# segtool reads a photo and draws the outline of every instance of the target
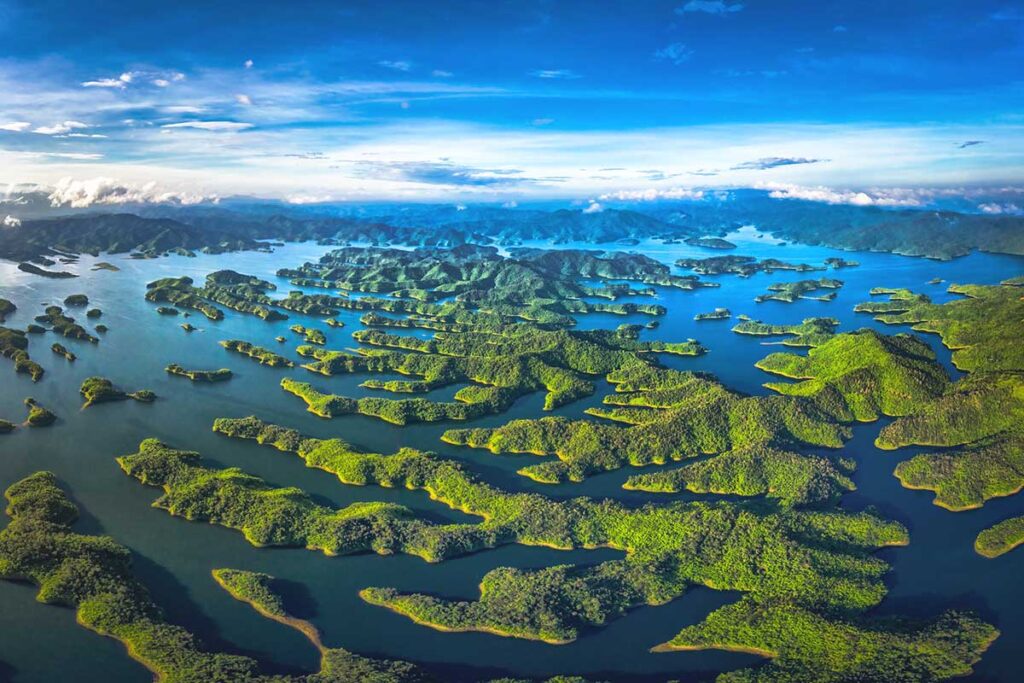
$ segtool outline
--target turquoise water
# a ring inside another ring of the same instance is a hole
[[[292,287],[273,272],[317,257],[328,248],[298,243],[275,251],[139,261],[107,256],[66,267],[82,275],[74,280],[48,280],[18,272],[12,263],[0,262],[0,294],[20,307],[6,324],[22,328],[47,305],[80,291],[105,312],[100,320],[80,322],[109,326],[99,345],[59,340],[79,356],[73,364],[49,352],[54,336],[31,337],[30,353],[48,372],[37,385],[0,359],[0,418],[22,421],[24,397],[33,395],[62,418],[54,427],[0,436],[0,487],[43,468],[54,471],[83,509],[81,531],[109,534],[134,551],[137,570],[173,620],[188,627],[215,647],[251,653],[281,672],[316,670],[318,655],[298,632],[262,618],[215,585],[209,571],[217,567],[253,568],[294,582],[326,642],[359,652],[415,660],[454,680],[478,680],[488,676],[578,674],[615,680],[699,680],[758,661],[750,655],[714,652],[647,653],[649,649],[737,596],[698,588],[665,607],[643,607],[569,645],[556,646],[479,634],[442,634],[360,601],[356,591],[371,584],[472,599],[483,574],[497,566],[537,567],[566,562],[592,563],[619,556],[614,551],[563,551],[512,546],[432,565],[410,556],[329,558],[303,549],[254,549],[236,532],[177,519],[149,507],[159,492],[123,475],[112,458],[135,451],[140,440],[154,436],[176,447],[200,451],[211,463],[240,467],[277,485],[296,485],[336,507],[364,499],[400,502],[438,520],[477,520],[433,503],[417,492],[342,486],[331,474],[307,469],[298,458],[249,443],[217,437],[210,429],[214,417],[254,415],[322,437],[340,436],[362,448],[390,453],[405,444],[461,459],[488,481],[503,487],[539,491],[555,497],[608,496],[632,503],[690,497],[625,492],[620,487],[632,469],[596,476],[581,484],[542,485],[514,473],[534,456],[499,455],[444,445],[437,437],[452,423],[399,427],[358,415],[324,421],[306,412],[303,402],[277,388],[281,377],[293,376],[335,393],[362,396],[361,376],[319,377],[300,369],[270,369],[220,348],[219,339],[242,338],[292,356],[302,338],[286,329],[296,323],[323,329],[330,349],[352,347],[359,313],[342,313],[343,330],[298,313],[276,324],[227,310],[225,321],[211,322],[195,313],[188,320],[200,329],[189,335],[179,328],[183,318],[159,316],[143,297],[148,280],[187,274],[199,281],[211,270],[230,268],[278,282],[282,294]],[[1023,550],[987,561],[970,548],[976,532],[1002,518],[1024,512],[1024,495],[991,501],[978,511],[953,514],[932,505],[930,493],[901,489],[891,471],[916,451],[882,452],[871,445],[881,423],[857,427],[844,453],[858,460],[857,491],[844,497],[843,506],[857,510],[871,504],[911,528],[911,546],[882,552],[894,566],[888,580],[892,592],[879,611],[929,615],[948,607],[972,607],[1004,632],[977,668],[976,681],[1018,681],[1016,651],[1024,641]],[[831,255],[860,261],[860,267],[826,273],[847,282],[834,302],[753,303],[771,282],[820,277],[823,273],[712,277],[723,286],[691,292],[658,288],[658,299],[670,312],[643,338],[674,340],[696,337],[711,350],[703,358],[663,358],[672,367],[713,372],[731,387],[760,394],[768,377],[752,364],[777,347],[729,331],[736,320],[693,322],[694,315],[720,306],[770,322],[786,323],[817,315],[838,317],[843,331],[865,326],[897,332],[851,310],[874,286],[907,287],[944,301],[946,285],[926,285],[935,276],[950,282],[993,283],[1024,272],[1024,259],[979,253],[947,263],[882,254],[853,253],[798,245],[780,246],[748,229],[730,237],[740,254],[818,264]],[[0,680],[39,683],[73,675],[75,681],[149,681],[149,673],[125,656],[121,645],[77,627],[71,610],[34,603],[35,587],[0,581]],[[85,377],[105,375],[123,389],[152,388],[161,398],[151,406],[130,402],[100,405],[81,412],[77,387]],[[171,361],[192,368],[232,368],[236,377],[223,384],[201,385],[164,374]],[[682,256],[723,254],[687,246],[648,243],[629,248],[670,263]],[[541,394],[521,398],[508,413],[471,422],[479,427],[540,414]],[[583,316],[581,328],[649,321],[648,316]],[[561,408],[555,413],[576,417],[601,400],[598,395]],[[925,335],[953,376],[948,353],[933,335]],[[88,270],[97,259],[116,263],[121,272]],[[430,398],[448,399],[458,387],[433,391]]]

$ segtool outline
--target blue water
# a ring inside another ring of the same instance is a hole
[[[755,656],[711,651],[651,654],[647,650],[737,596],[697,588],[667,606],[640,608],[567,646],[556,646],[479,634],[442,634],[360,601],[356,591],[373,584],[471,599],[483,574],[498,566],[536,567],[565,562],[593,563],[618,556],[614,551],[560,551],[512,546],[432,565],[408,556],[331,558],[301,549],[254,549],[236,532],[174,518],[149,506],[159,493],[123,475],[112,458],[135,451],[142,438],[157,437],[172,445],[201,452],[213,464],[241,467],[277,485],[296,485],[332,506],[363,500],[393,500],[439,520],[476,521],[411,491],[343,486],[327,473],[307,469],[295,456],[214,435],[210,429],[214,417],[253,415],[321,437],[339,436],[363,448],[389,453],[406,444],[462,459],[484,479],[502,487],[538,491],[554,497],[609,496],[630,503],[687,497],[624,492],[620,484],[637,470],[626,469],[594,477],[581,484],[542,485],[514,473],[536,456],[503,455],[447,446],[437,438],[452,423],[398,427],[359,415],[324,421],[305,411],[303,402],[276,387],[281,377],[294,376],[341,395],[379,394],[357,387],[367,376],[320,377],[304,371],[267,368],[220,348],[219,339],[245,339],[293,357],[301,338],[286,329],[295,322],[325,331],[329,348],[353,348],[359,313],[341,313],[346,328],[330,328],[318,319],[297,314],[274,324],[228,310],[224,321],[211,322],[195,312],[188,320],[200,329],[189,335],[179,328],[184,318],[159,316],[143,297],[148,280],[188,274],[199,282],[211,270],[230,268],[276,281],[282,294],[293,288],[274,271],[317,258],[328,248],[294,243],[275,251],[137,261],[115,256],[87,257],[67,268],[82,274],[75,280],[47,280],[19,272],[11,263],[0,262],[0,295],[19,305],[6,324],[23,328],[45,306],[82,291],[105,313],[99,321],[111,328],[98,346],[61,339],[79,358],[73,365],[49,351],[54,336],[32,337],[30,352],[48,371],[37,385],[0,360],[0,418],[22,421],[24,397],[32,395],[62,418],[53,428],[0,435],[0,487],[41,469],[53,470],[83,509],[81,531],[109,534],[133,550],[138,571],[173,620],[195,631],[214,647],[248,652],[280,671],[315,671],[318,655],[298,633],[258,616],[212,583],[210,569],[232,567],[264,571],[304,586],[313,615],[327,643],[360,652],[418,661],[454,680],[477,680],[500,675],[539,676],[578,674],[613,680],[699,680],[758,661]],[[692,291],[658,288],[658,301],[670,310],[658,329],[643,332],[643,339],[699,339],[711,352],[701,358],[663,357],[672,368],[711,371],[733,388],[760,394],[768,377],[752,364],[779,347],[729,332],[736,320],[693,322],[694,314],[722,307],[773,323],[797,322],[811,316],[835,316],[845,331],[868,326],[890,333],[900,331],[851,310],[874,286],[907,287],[945,301],[948,282],[993,283],[1024,272],[1024,259],[979,253],[947,262],[776,243],[748,228],[728,238],[740,247],[732,253],[818,264],[831,255],[859,261],[860,267],[827,272],[708,277],[722,287]],[[859,426],[843,453],[857,459],[856,490],[842,504],[854,510],[872,505],[911,528],[911,546],[883,551],[891,565],[890,595],[878,611],[930,615],[949,607],[971,607],[999,626],[1003,635],[986,654],[971,681],[1018,681],[1015,652],[1024,642],[1023,550],[989,561],[970,548],[976,532],[1000,519],[1024,512],[1024,495],[992,501],[976,512],[950,513],[932,505],[930,493],[902,489],[891,473],[896,464],[917,451],[882,452],[872,446],[880,423]],[[149,681],[151,675],[124,655],[121,645],[77,627],[71,610],[34,603],[35,587],[0,581],[0,679],[34,683],[62,679],[72,670],[76,681]],[[770,283],[825,275],[846,281],[834,302],[753,303]],[[77,387],[86,376],[105,375],[124,389],[152,388],[161,398],[151,406],[130,402],[100,405],[81,412]],[[236,375],[228,383],[204,385],[165,375],[164,366],[173,361],[192,368],[231,368]],[[628,248],[671,263],[680,257],[723,254],[690,246],[646,243]],[[540,414],[542,395],[521,398],[508,413],[471,422],[478,427]],[[583,329],[649,321],[649,316],[588,315],[579,320]],[[555,414],[579,417],[611,387],[601,386],[597,395],[561,408]],[[948,351],[931,335],[924,335],[954,377]],[[116,263],[121,272],[88,270],[97,259]],[[430,398],[448,399],[460,386],[432,391]],[[935,276],[947,283],[926,285]]]

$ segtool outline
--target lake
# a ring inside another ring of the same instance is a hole
[[[137,571],[174,623],[181,623],[215,647],[248,653],[281,672],[316,671],[319,654],[298,632],[261,617],[214,584],[209,571],[221,567],[257,570],[294,582],[325,642],[361,653],[416,661],[455,682],[510,675],[538,677],[569,673],[620,681],[699,680],[758,661],[755,656],[711,651],[652,654],[647,651],[738,595],[698,588],[665,606],[640,608],[568,645],[558,646],[475,633],[441,633],[360,600],[357,590],[372,585],[472,599],[484,573],[501,565],[528,568],[565,563],[596,563],[620,555],[609,550],[571,552],[511,545],[434,565],[410,556],[329,557],[302,549],[256,549],[235,531],[175,518],[149,506],[160,492],[124,475],[113,458],[136,451],[140,441],[153,436],[177,448],[199,451],[212,464],[240,467],[278,486],[294,485],[334,507],[371,499],[402,503],[436,520],[476,521],[412,491],[344,486],[326,472],[308,469],[293,455],[212,434],[214,418],[252,415],[320,437],[339,436],[363,449],[387,453],[406,445],[458,458],[491,484],[558,497],[607,496],[632,503],[699,497],[628,492],[619,488],[635,467],[595,476],[580,484],[544,485],[515,474],[517,469],[537,458],[447,446],[437,437],[458,422],[398,427],[359,414],[325,421],[305,411],[305,403],[276,386],[285,375],[309,381],[319,389],[352,396],[375,393],[357,386],[366,376],[313,377],[304,369],[272,369],[219,347],[220,339],[244,339],[292,357],[302,338],[287,329],[295,323],[323,329],[331,349],[354,347],[351,332],[360,328],[358,312],[341,312],[346,328],[330,328],[319,319],[289,312],[289,320],[272,323],[227,309],[225,320],[212,323],[196,312],[187,320],[199,329],[185,334],[181,317],[162,316],[143,298],[147,281],[186,274],[199,282],[212,270],[228,268],[276,282],[282,295],[293,288],[274,271],[315,259],[330,248],[302,242],[263,252],[138,260],[106,255],[63,267],[81,274],[78,279],[50,280],[22,273],[12,263],[0,262],[0,294],[19,306],[5,325],[22,329],[47,306],[81,291],[103,312],[102,319],[86,321],[83,308],[70,312],[90,329],[99,321],[110,328],[98,345],[59,339],[79,357],[73,364],[49,351],[54,335],[31,336],[30,353],[47,371],[36,385],[0,359],[0,418],[21,422],[24,397],[33,396],[60,416],[54,427],[0,436],[0,486],[5,487],[36,470],[53,470],[83,511],[77,530],[110,535],[133,551]],[[892,334],[900,330],[852,310],[875,287],[906,287],[945,302],[948,282],[990,284],[1024,273],[1023,258],[979,253],[948,262],[780,243],[749,228],[728,237],[740,247],[729,253],[654,242],[624,247],[670,263],[681,257],[738,254],[817,264],[834,255],[861,262],[859,267],[827,272],[708,276],[722,287],[685,291],[658,287],[658,302],[669,309],[657,329],[643,332],[642,339],[699,339],[710,351],[699,358],[662,356],[668,367],[712,372],[730,387],[760,395],[768,378],[753,363],[780,347],[763,344],[767,339],[730,333],[738,313],[773,323],[794,323],[811,316],[836,317],[843,332],[869,326]],[[1019,681],[1019,648],[1024,642],[1024,549],[991,561],[973,553],[972,542],[978,531],[1003,518],[1024,513],[1024,494],[990,501],[980,510],[952,514],[931,504],[932,493],[903,489],[892,475],[895,465],[921,450],[879,451],[871,443],[884,422],[857,426],[843,454],[857,460],[856,491],[845,496],[841,505],[856,510],[872,506],[911,529],[911,545],[881,552],[893,568],[887,580],[891,592],[877,612],[928,616],[950,607],[973,608],[1002,631],[970,681]],[[150,673],[126,656],[120,644],[77,627],[72,610],[35,603],[36,587],[0,581],[0,679],[38,683],[74,677],[77,682],[150,681]],[[753,302],[770,283],[823,276],[846,281],[835,301]],[[150,405],[129,401],[80,409],[79,383],[91,375],[107,376],[123,390],[153,389],[160,398]],[[200,369],[231,368],[233,380],[208,386],[165,374],[169,362]],[[465,423],[483,427],[541,414],[542,394],[522,398],[506,413]],[[581,329],[649,321],[649,316],[581,315]],[[604,386],[595,395],[555,411],[576,418],[608,392]],[[734,320],[694,322],[694,314],[729,307]],[[934,335],[923,335],[955,378],[949,353]],[[116,264],[121,271],[89,270],[100,259]],[[456,389],[445,387],[426,396],[446,400]],[[594,248],[593,243],[557,246]]]

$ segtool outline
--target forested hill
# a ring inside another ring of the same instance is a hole
[[[149,257],[173,251],[227,251],[266,248],[259,240],[354,242],[448,247],[467,243],[513,245],[534,239],[558,243],[577,241],[608,245],[652,238],[681,240],[693,236],[723,235],[740,226],[753,225],[784,240],[854,250],[882,251],[947,260],[976,250],[1024,255],[1024,216],[967,214],[951,211],[892,209],[773,199],[763,192],[735,191],[728,198],[674,203],[643,203],[624,208],[543,210],[486,206],[424,205],[341,205],[300,208],[274,203],[187,207],[159,205],[126,207],[133,213],[87,213],[23,220],[20,225],[0,229],[0,258],[23,261],[44,259],[57,253],[133,253]]]

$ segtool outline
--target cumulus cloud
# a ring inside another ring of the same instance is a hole
[[[812,164],[827,162],[827,159],[820,159],[797,157],[765,157],[758,159],[746,162],[733,166],[731,170],[764,170],[786,166]]]
[[[1024,210],[1019,205],[1012,203],[998,204],[1000,203],[983,203],[978,206],[978,209],[985,214],[996,215],[1020,215],[1024,214]]]
[[[411,71],[412,65],[409,61],[403,60],[382,60],[377,62],[378,65],[387,68],[399,71],[406,72]]]
[[[254,65],[254,63],[252,59],[247,59],[243,64],[244,68],[247,69],[251,69]]]
[[[603,211],[604,207],[599,203],[595,201],[591,201],[590,203],[583,211],[584,214],[590,214],[599,213]]]
[[[925,205],[932,195],[930,192],[911,189],[880,189],[863,191],[835,189],[821,186],[811,187],[792,185],[774,185],[768,196],[777,199],[794,199],[832,204],[845,204],[859,206],[905,207],[919,207]]]
[[[541,70],[535,70],[530,72],[530,75],[538,78],[549,79],[559,79],[568,80],[580,78],[578,74],[569,69],[543,69]]]
[[[738,12],[744,9],[743,3],[729,3],[722,0],[691,0],[675,10],[677,14],[696,13],[704,13],[724,16],[733,13]]]
[[[674,188],[658,189],[652,188],[632,190],[623,190],[604,194],[599,197],[602,201],[616,200],[621,201],[654,201],[666,199],[671,200],[702,200],[705,196],[705,191],[696,189],[678,187]]]
[[[668,45],[654,52],[653,58],[664,61],[669,61],[676,65],[679,65],[689,60],[695,52],[683,43],[677,42]]]
[[[45,135],[61,135],[69,133],[75,130],[89,128],[88,124],[72,120],[68,120],[60,123],[56,123],[50,126],[42,126],[32,129],[34,133]]]
[[[245,94],[236,94],[235,99],[238,104],[245,106],[251,106],[252,102],[251,98]]]
[[[48,198],[52,206],[57,207],[85,208],[95,205],[110,205],[134,203],[172,203],[186,205],[216,199],[216,197],[193,193],[166,191],[159,189],[154,181],[141,185],[127,184],[111,178],[101,177],[81,180],[65,177],[58,182]]]
[[[419,183],[471,187],[489,187],[511,185],[534,181],[538,179],[521,177],[517,169],[487,169],[460,165],[445,161],[437,162],[372,162],[364,161],[355,164],[361,175],[381,179],[404,181]]]
[[[0,131],[17,132],[23,132],[32,126],[31,122],[14,121],[12,122],[0,123]]]
[[[167,87],[173,82],[184,80],[185,74],[178,72],[125,71],[117,77],[102,78],[81,82],[82,87],[91,88],[126,89],[130,84],[141,82],[148,82],[162,88]]]
[[[208,131],[227,131],[231,132],[245,130],[253,127],[252,123],[218,120],[213,121],[188,121],[163,125],[162,128],[167,129],[196,129]]]
[[[440,78],[448,78],[454,75],[452,72],[440,69],[436,69],[431,72],[432,76]]]
[[[3,227],[8,228],[15,228],[21,226],[21,220],[16,217],[11,215],[7,215],[2,222]]]

